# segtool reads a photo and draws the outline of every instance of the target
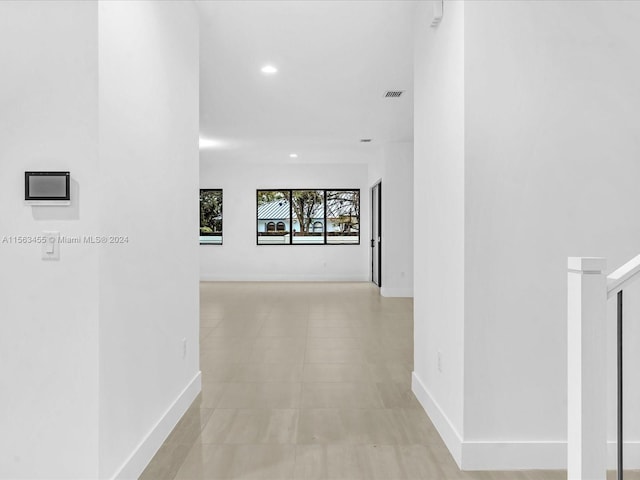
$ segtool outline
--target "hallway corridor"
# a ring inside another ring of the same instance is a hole
[[[431,423],[413,395],[410,386],[413,352],[412,299],[382,298],[375,287],[367,283],[201,283],[201,365],[203,384],[202,392],[142,475],[145,480],[176,479],[342,479],[346,480],[449,479],[559,480],[565,478],[565,472],[460,472]]]

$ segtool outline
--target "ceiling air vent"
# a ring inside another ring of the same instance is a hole
[[[361,139],[360,142],[363,143],[368,143],[372,142],[372,139],[368,138],[364,138],[366,139]]]
[[[397,98],[401,96],[404,92],[405,91],[386,91],[384,97],[387,98]]]

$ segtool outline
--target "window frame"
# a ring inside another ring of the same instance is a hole
[[[222,188],[199,188],[199,210],[200,216],[202,213],[202,206],[200,198],[201,198],[203,192],[220,192],[220,200],[221,204],[220,211],[220,243],[206,242],[202,242],[202,237],[207,237],[207,235],[199,235],[199,245],[209,245],[222,246],[224,241],[224,194]],[[208,235],[213,237],[218,235]],[[201,223],[199,228],[203,228],[202,227]]]
[[[262,246],[263,245],[289,245],[289,243],[259,243],[260,233],[261,233],[258,227],[259,223],[258,212],[260,206],[259,199],[259,192],[281,192],[289,194],[287,201],[289,204],[289,217],[288,221],[289,231],[287,229],[287,222],[283,222],[285,225],[285,237],[287,231],[290,237],[293,226],[291,217],[292,213],[292,207],[290,198],[291,190],[287,189],[256,189],[255,199],[256,201],[256,223],[254,224],[256,233],[256,245]],[[283,221],[276,219],[270,219],[269,222],[265,223],[265,229],[264,233],[268,233],[267,227],[268,223],[274,223],[274,228],[273,232],[278,232],[277,227],[277,223]]]
[[[255,195],[256,201],[256,245],[259,246],[325,246],[346,246],[353,245],[357,246],[361,245],[361,232],[360,228],[361,220],[361,188],[262,188],[258,188]],[[357,192],[358,202],[358,229],[357,242],[328,242],[327,211],[327,192]],[[260,243],[260,232],[258,228],[259,223],[258,210],[260,206],[259,201],[259,196],[260,192],[288,192],[289,214],[289,226],[290,228],[289,241],[285,243]],[[322,243],[293,243],[294,228],[293,193],[299,191],[311,191],[322,192],[323,200],[323,216],[322,220],[316,220],[322,222],[322,232]]]

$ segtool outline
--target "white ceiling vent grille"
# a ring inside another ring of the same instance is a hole
[[[365,139],[360,139],[360,142],[363,143],[368,143],[372,142],[372,139],[368,138],[363,138]]]
[[[384,95],[385,98],[397,98],[401,96],[404,92],[405,91],[394,90],[396,91],[386,91]]]

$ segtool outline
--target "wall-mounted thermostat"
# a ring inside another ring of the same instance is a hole
[[[32,172],[25,172],[25,204],[30,205],[59,206],[70,205],[70,172],[58,171],[42,171]]]

